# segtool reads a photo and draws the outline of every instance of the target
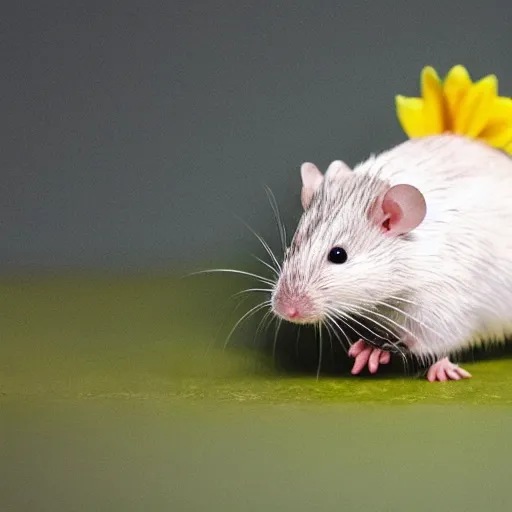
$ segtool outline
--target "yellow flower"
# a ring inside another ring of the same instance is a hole
[[[476,82],[472,81],[465,67],[458,65],[452,68],[442,82],[434,68],[428,66],[423,69],[421,75],[421,98],[408,98],[401,95],[396,96],[396,110],[399,121],[406,134],[411,138],[446,133],[454,133],[483,141],[512,155],[512,98],[498,96],[498,81],[495,75],[489,75]]]

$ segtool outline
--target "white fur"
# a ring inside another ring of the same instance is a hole
[[[512,159],[487,145],[454,135],[442,135],[408,141],[360,164],[350,174],[338,163],[331,170],[317,187],[301,219],[273,295],[284,289],[290,294],[306,293],[314,306],[312,320],[326,320],[326,313],[352,314],[362,312],[401,333],[413,353],[419,356],[437,359],[469,346],[496,338],[501,340],[512,331]],[[428,208],[424,221],[406,237],[386,237],[368,218],[368,207],[383,188],[400,184],[409,184],[421,190]],[[347,251],[348,261],[335,266],[327,260],[328,250],[339,244]],[[382,304],[393,304],[404,311],[390,316],[390,323],[369,313],[381,310]],[[404,301],[391,303],[390,297],[398,297]]]

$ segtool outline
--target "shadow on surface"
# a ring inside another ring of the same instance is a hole
[[[262,334],[260,344],[262,350],[268,361],[274,360],[273,368],[278,374],[291,375],[299,375],[348,376],[355,360],[347,356],[346,349],[349,339],[351,344],[358,340],[362,329],[358,325],[358,333],[349,327],[344,328],[348,340],[344,338],[344,345],[335,335],[329,335],[324,328],[321,341],[318,330],[310,326],[297,326],[283,322],[280,327],[276,338],[275,327]],[[412,356],[403,358],[394,353],[389,364],[380,366],[377,374],[373,375],[366,369],[356,378],[387,378],[422,377],[429,368]],[[461,364],[512,358],[512,345],[508,340],[507,344],[472,348],[454,355],[453,359]]]

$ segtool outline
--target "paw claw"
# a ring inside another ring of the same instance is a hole
[[[439,381],[440,382],[444,382],[448,380],[455,380],[455,381],[466,378],[471,378],[471,374],[453,363],[447,358],[443,358],[430,367],[427,373],[427,378],[429,382]]]
[[[457,371],[458,375],[462,378],[472,378],[472,375],[467,371],[462,368],[458,368]]]
[[[461,377],[455,369],[451,370],[446,370],[446,374],[450,380],[460,380],[461,378]]]

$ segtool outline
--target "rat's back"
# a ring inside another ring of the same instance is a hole
[[[462,348],[461,339],[466,346],[474,344],[477,339],[501,338],[512,332],[512,159],[507,155],[482,143],[458,136],[442,135],[408,141],[361,164],[354,171],[378,175],[392,186],[403,183],[415,186],[423,193],[427,206],[427,212],[423,223],[414,230],[409,265],[414,268],[418,279],[414,286],[414,302],[432,305],[429,323],[435,322],[435,317],[446,319],[452,330],[461,335],[447,336],[446,345],[440,340],[439,351]]]
[[[495,198],[502,197],[508,198],[512,181],[512,158],[504,153],[478,141],[454,135],[439,135],[409,140],[361,164],[355,170],[378,175],[392,184],[406,183],[417,187],[425,196],[435,202],[444,201],[445,196],[450,202],[449,209],[453,209],[454,205],[462,210],[471,210],[475,205],[471,205],[468,199],[476,200],[478,204],[486,205],[493,200],[485,192],[497,194]]]
[[[380,176],[392,186],[403,183],[415,186],[424,194],[427,205],[427,213],[424,221],[416,230],[415,236],[431,246],[441,240],[451,246],[468,238],[473,246],[484,243],[489,251],[493,248],[503,257],[512,259],[512,158],[505,154],[483,143],[454,135],[442,135],[416,139],[412,139],[381,154],[356,167],[356,171]]]

